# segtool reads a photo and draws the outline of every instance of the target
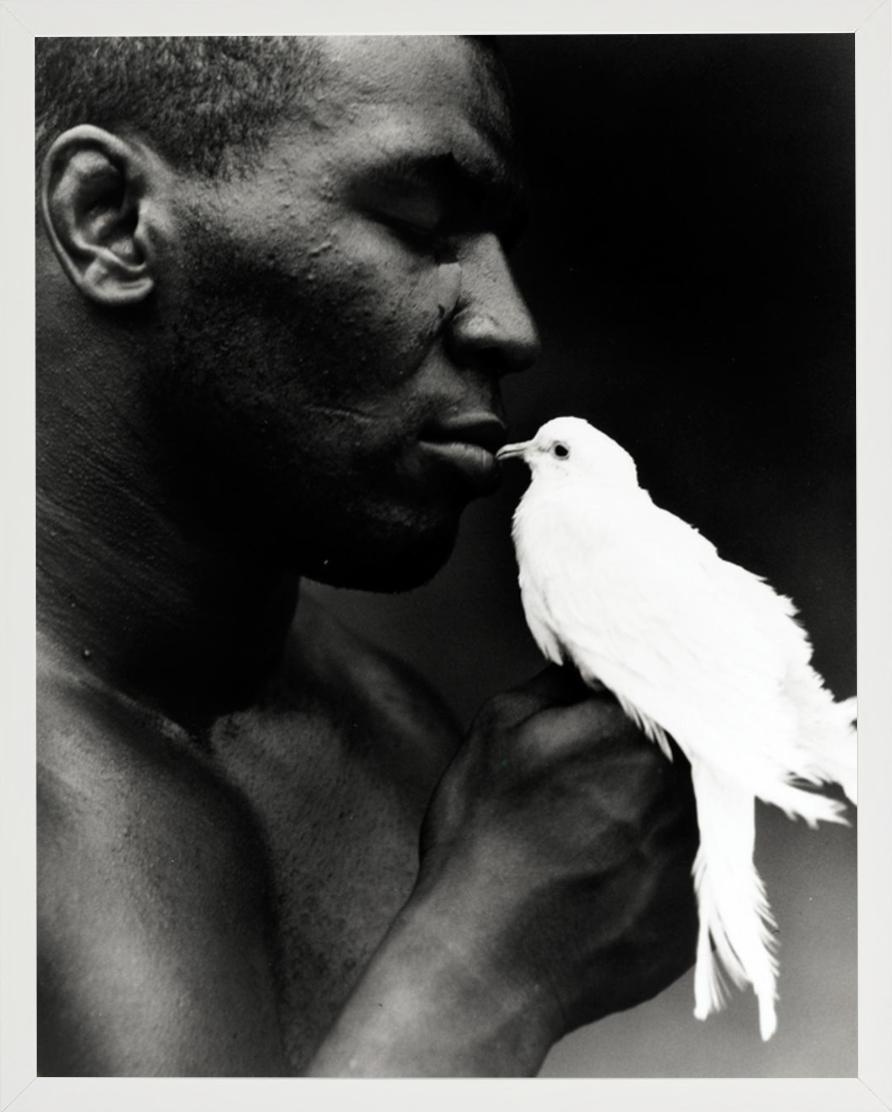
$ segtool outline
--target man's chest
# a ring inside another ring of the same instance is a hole
[[[244,792],[267,844],[272,877],[271,918],[286,1052],[295,1068],[303,1066],[334,1021],[361,970],[411,891],[417,870],[419,830],[435,780],[429,769],[412,765],[405,748],[391,736],[384,737],[385,723],[346,705],[310,704],[301,708],[279,708],[233,716],[218,724],[213,744],[230,780]]]

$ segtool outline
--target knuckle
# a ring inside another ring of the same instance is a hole
[[[671,794],[668,790],[671,782],[670,764],[649,741],[640,746],[628,747],[624,752],[622,758],[622,772],[625,792],[641,800],[642,806],[667,806],[671,799]]]
[[[695,900],[692,879],[692,868],[698,845],[695,825],[675,823],[648,826],[647,853],[658,871],[660,899],[663,903],[669,902],[675,912],[679,913]]]
[[[592,696],[589,701],[593,714],[597,714],[597,719],[600,729],[605,736],[634,742],[643,739],[643,734],[622,708],[620,704],[612,693],[606,691]]]
[[[535,769],[559,762],[560,750],[554,730],[534,719],[525,723],[518,729],[514,742],[518,756],[528,768]]]
[[[504,727],[509,718],[513,701],[509,695],[503,693],[493,696],[485,702],[478,712],[474,720],[474,728],[476,732],[490,733]]]

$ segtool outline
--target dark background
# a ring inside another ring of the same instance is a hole
[[[619,440],[637,459],[640,479],[657,502],[698,526],[726,556],[760,573],[795,600],[815,645],[815,664],[839,697],[855,693],[854,35],[504,37],[500,45],[515,88],[531,188],[532,222],[515,259],[517,278],[539,323],[545,350],[537,368],[505,383],[514,435],[525,439],[547,418],[566,413],[585,417]],[[853,829],[810,830],[760,808],[757,857],[781,930],[779,1032],[767,1046],[759,1041],[753,996],[736,993],[727,1011],[703,1025],[693,1019],[690,975],[655,1001],[569,1037],[552,1053],[544,1072],[588,1076],[852,1076],[856,1073],[855,838]],[[512,467],[498,495],[469,509],[453,562],[431,585],[405,597],[383,598],[314,588],[349,622],[407,658],[434,681],[466,721],[486,697],[541,667],[523,621],[509,536],[510,516],[527,478]]]

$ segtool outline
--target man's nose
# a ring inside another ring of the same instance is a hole
[[[460,366],[482,370],[495,375],[501,375],[526,369],[538,356],[540,345],[536,327],[525,302],[517,288],[502,246],[497,236],[487,233],[472,238],[460,251],[461,281],[459,295],[448,333],[447,344],[451,358]]]

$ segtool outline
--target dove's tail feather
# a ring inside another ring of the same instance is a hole
[[[755,829],[754,796],[738,787],[724,785],[700,762],[694,761],[692,769],[700,831],[700,844],[693,869],[700,921],[695,978],[695,1018],[704,1019],[724,1004],[723,967],[739,987],[751,982],[758,1000],[761,1036],[767,1041],[776,1029],[775,997],[778,965],[774,954],[774,924],[761,880],[753,864]],[[710,937],[715,945],[715,955],[710,948]]]
[[[838,783],[853,804],[857,804],[857,743],[855,725],[857,717],[857,699],[853,697],[836,703],[831,692],[824,686],[821,677],[808,665],[790,668],[784,682],[784,690],[797,710],[799,750],[803,757],[801,769],[793,767],[792,772],[814,782]]]

